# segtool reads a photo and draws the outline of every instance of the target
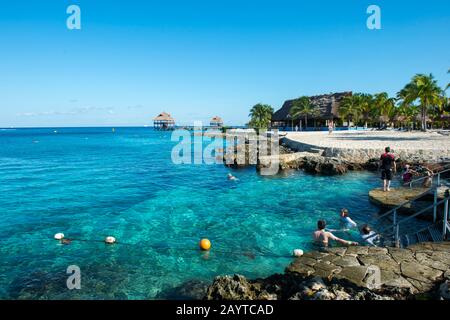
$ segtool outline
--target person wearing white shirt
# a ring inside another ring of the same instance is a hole
[[[357,227],[357,223],[352,220],[349,216],[349,212],[347,208],[346,210],[345,208],[341,210],[340,218],[341,216],[341,223],[343,227],[343,229],[349,229]]]

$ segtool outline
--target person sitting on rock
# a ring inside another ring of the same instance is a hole
[[[344,230],[353,228],[357,226],[357,223],[352,220],[349,216],[349,212],[348,209],[345,208],[341,210],[340,218],[342,227]]]
[[[405,185],[409,184],[412,180],[413,176],[420,174],[417,171],[413,170],[409,164],[406,164],[403,171],[402,175],[402,179],[404,184]]]
[[[313,234],[313,238],[315,242],[327,248],[329,244],[329,240],[332,240],[342,244],[346,246],[358,245],[358,243],[356,242],[344,240],[337,237],[330,232],[325,230],[326,224],[325,220],[320,220],[317,222],[317,226],[318,230],[316,230]]]
[[[370,246],[375,246],[377,245],[373,242],[380,240],[380,239],[379,235],[375,235],[377,234],[367,225],[365,225],[361,228],[360,233],[361,237],[366,244]]]
[[[386,191],[390,191],[390,186],[393,174],[393,171],[395,174],[396,168],[395,157],[391,152],[390,147],[386,147],[385,149],[385,153],[382,154],[380,158],[379,168],[381,171],[381,178],[383,181],[383,189],[386,193]]]
[[[432,184],[432,181],[434,173],[429,169],[425,167],[424,166],[425,170],[425,177],[423,182],[422,187],[426,188],[430,188]]]

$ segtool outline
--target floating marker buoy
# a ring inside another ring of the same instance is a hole
[[[114,244],[116,242],[116,238],[112,236],[109,236],[105,238],[105,243],[110,244]]]
[[[57,233],[54,235],[54,239],[59,240],[65,239],[64,238],[64,234],[62,233]]]
[[[304,253],[303,250],[299,249],[295,249],[293,252],[293,255],[297,257],[299,257],[303,256]]]
[[[201,249],[205,251],[206,251],[210,250],[211,246],[211,244],[210,240],[206,239],[202,239],[199,244]]]

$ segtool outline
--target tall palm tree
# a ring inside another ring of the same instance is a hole
[[[364,94],[360,93],[361,94],[356,94],[357,98],[357,102],[359,106],[359,110],[362,118],[364,121],[364,127],[367,128],[368,126],[368,121],[373,118],[374,112],[374,99],[372,95],[368,94]]]
[[[442,103],[442,99],[443,91],[438,85],[432,74],[428,75],[422,74],[416,74],[408,84],[400,91],[398,95],[402,99],[404,103],[412,103],[418,99],[420,107],[421,125],[421,130],[426,132],[427,126],[426,128],[427,115],[430,108],[435,107],[439,107]]]
[[[419,113],[419,107],[417,106],[405,104],[403,102],[397,109],[397,115],[401,123],[406,123],[409,128],[414,129],[414,123]]]
[[[374,95],[373,106],[374,104],[374,114],[379,118],[381,122],[386,123],[390,122],[392,119],[395,113],[395,99],[390,97],[389,96],[386,92],[382,92]]]
[[[361,112],[361,97],[357,95],[350,95],[352,96],[347,96],[343,98],[339,106],[339,108],[338,112],[340,116],[341,117],[347,119],[347,124],[349,128],[350,126],[350,121],[353,120],[357,122],[360,116]]]
[[[249,117],[251,118],[250,123],[249,121],[249,126],[256,129],[266,129],[269,127],[274,110],[271,106],[267,104],[263,104],[259,103],[259,104],[254,105],[250,111]]]
[[[316,116],[320,114],[319,110],[316,106],[312,104],[309,98],[305,96],[303,96],[291,102],[293,103],[290,110],[289,113],[293,119],[298,118],[300,118],[300,116],[304,116],[305,126],[304,126],[306,129],[308,121],[308,116]],[[300,124],[301,126],[301,121]]]

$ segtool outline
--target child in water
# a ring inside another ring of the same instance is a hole
[[[341,210],[340,217],[341,224],[344,230],[349,230],[347,229],[355,228],[357,225],[357,223],[352,220],[349,216],[349,212],[348,209],[344,208]]]
[[[374,242],[379,240],[379,235],[374,235],[376,234],[368,225],[364,225],[361,229],[360,234],[363,241],[365,243],[370,246],[375,246],[376,248],[376,244]]]

